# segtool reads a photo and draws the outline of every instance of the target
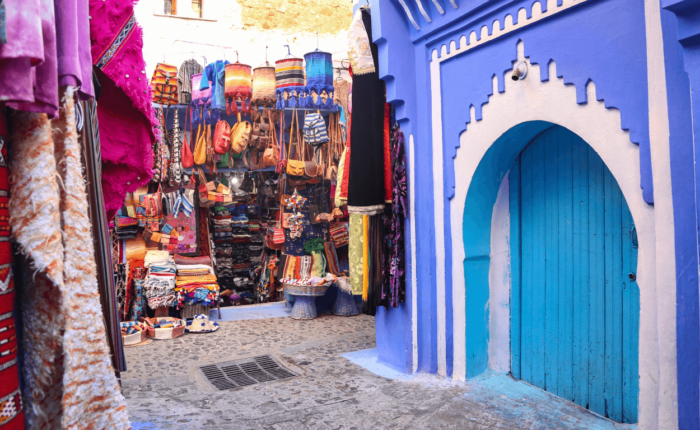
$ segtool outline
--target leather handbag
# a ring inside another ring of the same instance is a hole
[[[171,65],[164,63],[158,63],[156,67],[150,83],[152,94],[152,102],[165,105],[174,105],[178,104],[178,97],[177,84],[178,70],[176,66]]]
[[[226,154],[229,150],[231,146],[231,130],[229,124],[223,120],[219,120],[216,125],[213,141],[213,148],[215,153],[221,155]]]
[[[238,117],[238,122],[234,126],[231,131],[231,148],[234,153],[239,154],[241,153],[248,147],[250,136],[252,129],[250,122],[246,121],[242,121],[239,112]]]
[[[290,142],[288,151],[289,157],[287,161],[286,171],[287,175],[298,178],[305,178],[304,174],[305,170],[304,154],[303,150],[299,149],[295,152],[300,153],[301,160],[292,159],[293,140],[295,136],[294,131],[295,122],[298,126],[298,121],[297,110],[294,109],[292,117],[292,122],[290,132]],[[302,144],[300,140],[297,140],[296,146],[300,148]]]
[[[206,164],[206,139],[204,131],[201,125],[198,128],[197,138],[193,158],[194,164],[201,165]]]
[[[200,207],[209,207],[214,206],[216,202],[214,198],[210,199],[209,197],[214,195],[210,193],[216,191],[216,184],[212,181],[207,182],[206,176],[201,168],[202,167],[198,167],[199,180],[200,184],[198,188],[199,196],[199,203]]]
[[[188,107],[187,112],[187,117],[185,121],[184,138],[181,151],[181,163],[184,168],[189,168],[193,167],[194,163],[194,157],[188,141],[187,140],[187,134],[186,129],[187,121],[190,115]]]

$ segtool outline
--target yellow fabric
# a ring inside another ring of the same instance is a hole
[[[369,216],[364,214],[362,219],[363,225],[363,254],[362,258],[363,266],[363,286],[362,293],[363,301],[368,301],[369,271],[369,259],[370,255],[369,248]]]
[[[205,276],[195,276],[191,277],[185,276],[176,276],[176,285],[179,286],[184,285],[190,283],[209,283],[207,282],[216,283],[217,279],[216,275],[209,275]]]
[[[349,219],[349,273],[352,295],[361,295],[363,290],[363,215],[350,214]]]
[[[201,130],[201,126],[199,126],[198,131],[198,136],[196,142],[194,154],[194,163],[198,165],[205,164],[206,160],[206,147],[207,147],[205,135]]]

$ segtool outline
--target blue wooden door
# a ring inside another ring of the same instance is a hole
[[[553,126],[534,139],[521,153],[510,174],[512,295],[511,300],[511,332],[512,372],[515,377],[616,421],[628,423],[637,423],[638,375],[639,291],[636,281],[637,243],[633,220],[617,182],[596,152],[578,136],[560,126]]]

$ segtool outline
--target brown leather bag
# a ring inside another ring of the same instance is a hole
[[[263,160],[266,167],[276,166],[278,164],[280,157],[280,150],[277,141],[276,131],[274,125],[273,125],[268,145],[263,154]],[[281,126],[279,130],[284,130]],[[273,124],[271,120],[271,124]]]
[[[299,160],[292,159],[292,148],[294,138],[297,137],[294,133],[294,124],[298,121],[297,110],[295,108],[292,116],[292,122],[290,132],[290,142],[288,152],[288,157],[286,169],[286,173],[296,179],[304,178],[305,163],[303,159],[304,157],[303,152],[301,149],[302,141],[297,139],[297,153],[302,153],[298,156],[302,158]],[[299,128],[297,122],[297,129]]]
[[[198,128],[197,138],[195,146],[194,156],[193,160],[196,165],[202,165],[206,163],[206,139],[205,134],[202,129],[202,124]]]

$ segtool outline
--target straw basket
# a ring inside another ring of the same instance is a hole
[[[178,337],[184,334],[186,325],[185,321],[180,319],[169,317],[162,317],[160,318],[156,318],[156,321],[160,323],[165,321],[180,322],[182,326],[174,328],[148,328],[147,332],[149,338],[157,339],[162,340],[169,339],[173,339]]]
[[[132,334],[126,335],[122,334],[123,345],[128,346],[135,345],[143,342],[147,340],[147,331],[145,327],[141,324],[138,325],[144,329],[140,331]]]
[[[290,317],[294,319],[305,320],[313,319],[317,317],[317,312],[315,302],[315,298],[324,295],[331,284],[312,286],[284,284],[287,293],[296,297]]]
[[[284,284],[287,293],[291,295],[300,296],[323,296],[326,292],[330,285],[307,286],[305,285],[300,285]]]

